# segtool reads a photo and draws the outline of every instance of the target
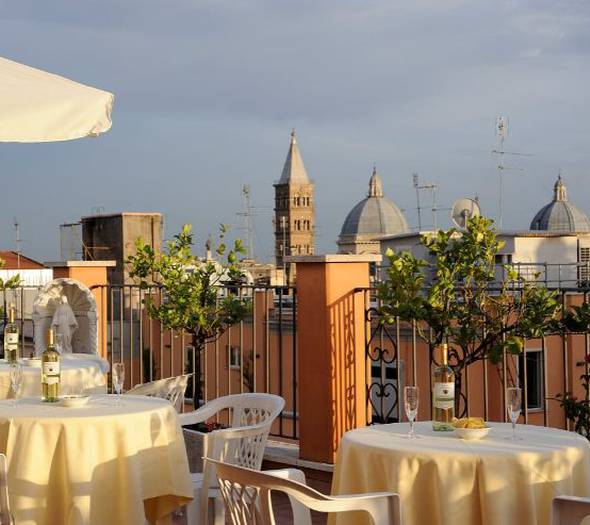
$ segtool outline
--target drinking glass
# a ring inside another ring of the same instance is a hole
[[[410,429],[407,438],[412,439],[417,437],[414,431],[414,423],[415,419],[416,419],[419,401],[419,388],[415,386],[406,386],[404,389],[404,399],[405,409],[406,415],[410,423]]]
[[[12,403],[12,407],[17,405],[18,394],[19,394],[22,381],[22,375],[23,373],[21,364],[17,362],[10,364],[10,380],[11,386],[14,396]]]
[[[125,379],[125,368],[124,363],[120,362],[116,363],[113,363],[112,370],[112,381],[113,387],[117,394],[117,398],[116,405],[121,405],[120,397],[123,387]]]
[[[507,408],[509,417],[512,423],[512,436],[508,439],[516,440],[521,438],[517,437],[516,432],[516,422],[520,416],[522,403],[522,393],[521,388],[517,387],[511,387],[507,389]]]

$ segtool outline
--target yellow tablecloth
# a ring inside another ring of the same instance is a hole
[[[64,395],[79,394],[88,388],[95,392],[100,389],[106,394],[106,373],[109,367],[108,361],[96,356],[92,356],[84,354],[73,354],[61,357],[61,374],[60,393]],[[20,397],[32,397],[41,396],[41,366],[22,366],[23,374]],[[0,360],[0,399],[12,398],[13,394],[10,385],[10,368],[6,360]]]
[[[524,439],[517,441],[505,440],[511,433],[511,425],[491,423],[493,427],[487,438],[477,441],[462,441],[450,433],[433,431],[430,422],[421,422],[415,427],[421,439],[405,439],[409,424],[378,425],[347,432],[342,439],[338,452],[332,487],[333,494],[387,491],[400,493],[404,525],[542,525],[550,523],[550,510],[553,497],[560,495],[590,496],[590,446],[587,440],[575,433],[542,427],[517,425],[517,434]],[[362,514],[342,513],[330,520],[338,525],[370,523]]]
[[[36,399],[23,399],[13,408],[10,401],[0,401],[0,450],[8,456],[10,501],[18,525],[79,525],[83,524],[110,525],[144,525],[146,518],[152,522],[171,513],[173,509],[192,500],[192,488],[184,441],[174,408],[165,400],[140,396],[124,396],[121,406],[113,406],[114,396],[91,396],[88,407],[68,408],[43,403]]]

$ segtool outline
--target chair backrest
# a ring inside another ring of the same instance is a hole
[[[553,499],[552,510],[552,525],[579,525],[584,519],[586,517],[590,516],[590,499],[586,498],[570,496],[561,496]]]
[[[10,510],[8,490],[8,482],[7,459],[4,454],[0,454],[0,523],[10,525],[14,523]]]
[[[347,496],[327,496],[313,489],[295,481],[274,476],[257,471],[224,463],[208,460],[207,463],[215,463],[219,485],[232,525],[275,525],[271,500],[271,491],[280,491],[292,497],[310,509],[322,512],[335,512],[364,511],[369,514],[374,525],[401,525],[401,509],[399,495],[391,493],[377,493]]]
[[[126,394],[137,395],[142,395],[167,399],[175,408],[177,412],[181,412],[184,399],[184,395],[186,390],[189,377],[193,374],[182,375],[158,380],[135,386],[126,392]]]
[[[274,420],[284,408],[285,400],[281,397],[273,394],[259,393],[245,393],[223,396],[219,397],[208,402],[198,409],[188,413],[181,414],[179,417],[182,426],[205,421],[224,411],[229,411],[228,420],[231,428],[250,426],[268,420]]]
[[[225,429],[215,430],[209,433],[204,441],[204,457],[219,461],[257,469],[261,468],[267,439],[274,419],[279,415],[284,406],[284,399],[278,396],[270,394],[258,394],[246,393],[226,396],[213,400],[194,412],[180,415],[181,425],[190,424],[196,421],[203,421],[224,410],[229,410],[232,427]],[[208,488],[217,488],[217,480],[214,462],[204,462],[202,486],[206,489],[200,491],[199,512],[205,524],[208,510]]]

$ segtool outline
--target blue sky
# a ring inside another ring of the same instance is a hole
[[[0,210],[0,247],[13,247],[13,217],[21,222],[24,252],[45,261],[59,257],[58,224],[74,221],[100,207],[106,211],[162,211],[165,215],[167,236],[189,221],[203,240],[221,222],[232,224],[240,236],[241,184],[251,185],[256,227],[255,251],[258,258],[270,258],[273,182],[279,178],[287,150],[290,130],[295,126],[307,171],[316,183],[318,252],[335,251],[334,242],[347,213],[365,194],[373,162],[383,177],[385,194],[405,210],[410,224],[417,225],[411,174],[416,170],[424,181],[438,183],[440,207],[448,207],[458,196],[478,194],[486,215],[497,215],[498,179],[490,152],[494,145],[494,121],[497,114],[509,115],[511,127],[506,149],[533,154],[512,161],[526,171],[507,172],[504,215],[505,228],[526,228],[537,209],[549,200],[557,172],[561,168],[572,201],[590,213],[590,107],[587,94],[590,83],[590,3],[579,0],[468,0],[356,0],[249,1],[237,0],[53,0],[49,2],[0,0],[0,55],[114,92],[116,97],[112,131],[97,139],[42,145],[0,144],[0,174],[4,186]],[[448,225],[448,210],[439,213],[439,224]]]

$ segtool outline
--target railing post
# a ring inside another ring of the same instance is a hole
[[[365,296],[363,290],[359,293],[354,290],[369,287],[369,263],[381,261],[381,255],[321,255],[323,256],[291,257],[287,260],[297,264],[297,330],[300,457],[307,460],[329,463],[333,463],[340,438],[346,431],[366,424]]]
[[[116,266],[116,261],[64,261],[60,262],[50,262],[45,264],[53,269],[53,274],[54,278],[69,278],[79,281],[92,290],[97,304],[98,328],[98,351],[100,356],[107,359],[107,322],[108,320],[107,309],[108,300],[106,286],[108,282],[108,269]]]

